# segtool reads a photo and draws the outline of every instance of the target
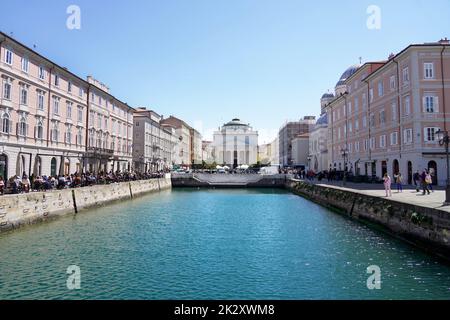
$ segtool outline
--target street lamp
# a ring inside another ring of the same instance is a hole
[[[449,147],[450,139],[448,131],[444,131],[438,130],[435,134],[437,137],[440,146],[445,146],[446,159],[447,165],[447,180],[446,185],[445,200],[445,204],[450,204],[450,173],[449,152]]]
[[[347,164],[348,150],[344,148],[342,149],[341,150],[341,154],[344,160],[344,167],[343,184],[345,187],[346,183],[346,178]]]

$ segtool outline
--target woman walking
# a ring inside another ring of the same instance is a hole
[[[390,177],[386,172],[383,178],[384,184],[386,195],[386,197],[392,197],[391,185],[391,181],[392,182]]]
[[[398,192],[403,192],[402,183],[402,177],[401,173],[397,173],[399,174],[394,175],[395,182],[397,187],[397,192],[400,193]]]

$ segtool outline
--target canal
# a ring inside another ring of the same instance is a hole
[[[282,190],[255,190],[251,189],[213,190],[175,189],[90,210],[74,216],[67,216],[50,222],[0,234],[0,299],[450,299],[450,268],[435,259],[400,241],[341,216],[302,198]],[[368,276],[366,268],[375,264],[381,268],[381,290],[369,290],[366,285]],[[67,290],[67,268],[71,265],[79,266],[81,273],[81,290]]]

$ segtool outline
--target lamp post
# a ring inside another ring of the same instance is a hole
[[[440,130],[435,133],[439,142],[440,147],[441,146],[445,146],[446,159],[447,169],[447,179],[446,183],[445,200],[444,204],[450,204],[450,173],[449,152],[449,147],[450,139],[448,131],[442,131]]]
[[[344,148],[342,149],[341,150],[341,154],[344,160],[344,167],[343,184],[345,187],[346,183],[346,178],[347,164],[348,150]]]

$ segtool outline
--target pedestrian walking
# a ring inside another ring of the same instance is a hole
[[[420,174],[418,170],[417,170],[415,174],[413,176],[413,181],[416,188],[416,192],[419,192],[420,190],[420,184],[419,186],[420,182]]]
[[[397,192],[400,193],[398,192],[403,192],[402,183],[402,177],[401,173],[397,173],[399,174],[394,175],[395,182],[397,187]]]
[[[432,177],[430,173],[431,172],[427,172],[425,179],[427,184],[429,188],[430,191],[431,189],[431,192],[434,192],[432,185],[433,181],[432,182]]]
[[[384,184],[386,195],[386,197],[392,197],[391,185],[392,181],[390,177],[386,172],[383,178]]]
[[[430,194],[430,192],[427,180],[427,172],[424,170],[421,175],[421,182],[423,190],[423,195]]]

